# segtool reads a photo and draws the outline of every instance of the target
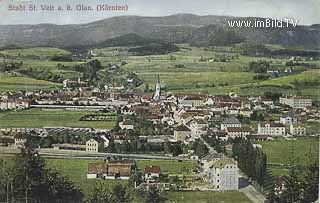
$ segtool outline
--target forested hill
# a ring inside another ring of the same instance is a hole
[[[286,28],[229,28],[228,24],[228,20],[249,20],[253,21],[256,18],[242,18],[223,16],[200,16],[188,14],[179,14],[171,16],[157,17],[123,16],[110,18],[86,24],[78,25],[58,25],[50,24],[28,25],[0,25],[0,48],[9,44],[15,44],[20,47],[41,46],[61,47],[78,46],[88,46],[99,44],[105,42],[109,39],[118,37],[132,33],[151,39],[157,39],[168,42],[175,43],[200,43],[200,45],[226,45],[245,41],[249,41],[273,44],[278,44],[290,47],[296,47],[312,49],[320,49],[320,32],[319,25],[290,27]],[[138,40],[134,43],[144,43]]]

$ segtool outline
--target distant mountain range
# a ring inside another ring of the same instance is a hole
[[[144,37],[172,43],[191,43],[197,45],[226,45],[245,41],[266,43],[283,45],[287,47],[295,47],[320,50],[320,25],[302,26],[283,28],[229,28],[227,20],[248,20],[252,21],[259,18],[247,18],[223,16],[215,16],[211,15],[205,16],[200,16],[189,14],[178,14],[173,16],[157,17],[123,16],[110,18],[86,24],[60,25],[49,24],[27,25],[0,25],[0,47],[13,44],[22,47],[47,46],[64,48],[66,47],[89,46],[98,46],[102,43],[106,44],[110,39],[129,34],[135,34]]]

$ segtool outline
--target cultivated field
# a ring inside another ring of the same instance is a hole
[[[47,89],[52,88],[56,88],[58,87],[62,85],[60,84],[59,84],[42,80],[37,80],[32,78],[20,76],[16,76],[12,74],[6,74],[0,73],[0,91],[9,91],[28,90]]]
[[[51,127],[72,127],[95,128],[102,128],[106,129],[108,128],[112,128],[114,124],[114,121],[79,121],[80,118],[89,113],[84,111],[67,111],[63,110],[47,111],[39,109],[29,109],[31,110],[26,110],[14,112],[0,112],[0,127],[26,127],[30,128]]]
[[[263,150],[267,155],[268,159],[268,163],[279,164],[290,164],[291,159],[294,160],[294,164],[299,165],[305,165],[312,161],[318,160],[319,148],[319,138],[299,138],[296,140],[283,140],[285,139],[271,141],[257,142],[262,145]]]
[[[0,51],[0,55],[15,57],[37,57],[44,58],[51,57],[57,55],[68,55],[72,54],[68,51],[56,48],[44,47],[37,47],[35,48],[19,49],[15,49]]]
[[[147,166],[153,165],[154,166],[158,166],[161,168],[161,172],[171,174],[182,174],[186,173],[190,174],[190,172],[191,170],[196,168],[197,167],[197,163],[192,161],[185,161],[181,162],[173,160],[137,160],[137,168],[143,172],[144,168]]]
[[[168,192],[167,196],[168,200],[167,199],[166,203],[172,202],[179,203],[195,203],[193,202],[202,203],[231,203],[235,202],[240,203],[251,203],[251,202],[243,193],[235,191],[229,192],[215,192],[209,191],[211,192]]]

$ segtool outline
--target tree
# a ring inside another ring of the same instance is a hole
[[[87,200],[88,203],[126,203],[131,202],[132,199],[127,187],[123,186],[120,184],[118,184],[112,187],[106,182],[96,182],[96,183],[92,192]]]
[[[109,186],[104,182],[96,182],[94,186],[94,188],[92,192],[87,200],[87,203],[113,203],[113,196]]]
[[[120,184],[118,184],[114,186],[112,190],[113,197],[114,203],[128,203],[132,201],[132,199],[130,193],[128,192],[128,188]]]
[[[162,193],[156,188],[154,187],[150,187],[148,191],[145,192],[143,196],[144,196],[144,202],[147,203],[164,203],[166,199]]]
[[[52,169],[48,169],[45,164],[45,162],[33,147],[31,140],[31,136],[27,133],[25,146],[21,149],[21,153],[16,156],[12,168],[3,167],[0,173],[1,183],[3,179],[1,178],[3,174],[8,177],[5,182],[6,188],[6,200],[14,202],[32,202],[37,203],[46,202],[50,203],[61,202],[68,202],[73,203],[82,201],[83,195],[79,189],[75,187],[74,183],[64,176],[63,176],[58,172]],[[3,199],[2,195],[0,195],[0,199]]]
[[[306,175],[305,175],[303,184],[303,188],[305,188],[304,202],[313,202],[317,200],[318,199],[319,185],[319,168],[317,163],[313,163],[308,166],[307,167]]]

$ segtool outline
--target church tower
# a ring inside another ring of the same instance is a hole
[[[153,98],[153,99],[157,101],[160,100],[161,90],[161,88],[160,77],[158,73],[156,87],[155,88],[155,92]]]

